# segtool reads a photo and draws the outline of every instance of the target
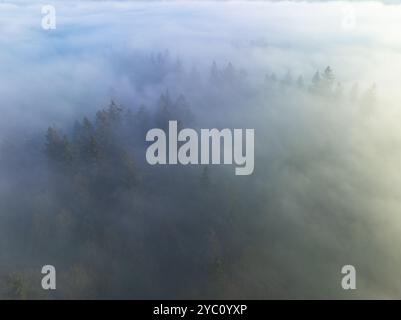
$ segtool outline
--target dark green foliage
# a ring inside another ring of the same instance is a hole
[[[166,128],[168,120],[177,120],[180,127],[207,128],[214,124],[194,118],[185,95],[176,95],[164,90],[154,108],[141,105],[138,109],[126,109],[112,101],[108,107],[99,111],[92,117],[79,120],[64,134],[54,127],[49,128],[43,142],[43,132],[37,144],[30,145],[40,155],[33,159],[25,145],[20,145],[21,152],[15,155],[15,151],[2,152],[11,159],[6,163],[15,164],[15,159],[29,159],[29,164],[17,168],[35,167],[38,173],[15,175],[21,170],[13,170],[15,186],[7,186],[10,195],[23,193],[23,199],[15,197],[3,197],[1,211],[11,215],[1,221],[4,226],[14,225],[4,237],[15,242],[16,252],[39,265],[50,262],[60,268],[60,286],[56,293],[58,298],[225,298],[229,297],[256,298],[276,295],[275,288],[271,289],[269,280],[277,278],[274,263],[278,260],[270,253],[268,240],[276,246],[283,222],[279,219],[282,203],[275,207],[277,192],[271,182],[275,175],[275,166],[271,167],[269,156],[258,158],[262,174],[242,179],[205,166],[149,166],[144,159],[146,145],[145,134],[152,127]],[[318,99],[340,95],[342,88],[335,83],[331,68],[327,68],[323,73],[316,72],[311,84],[301,76],[293,79],[290,73],[276,77],[275,73],[266,76],[263,91],[286,102],[292,99],[291,89],[301,97],[305,95]],[[234,113],[240,110],[241,117],[256,109],[238,109],[236,92],[241,90],[238,79],[242,76],[231,63],[221,70],[213,63],[210,77],[215,80],[213,88],[200,94],[200,106],[205,107],[205,96],[216,89],[216,98],[222,92],[221,88],[228,89],[229,95],[209,104],[217,110],[229,106]],[[6,288],[0,294],[8,298],[36,298],[39,294],[32,291],[31,282],[36,289],[39,280],[20,271],[0,281],[0,287]],[[167,52],[153,58],[156,67],[167,72],[169,56]],[[365,107],[376,100],[376,87],[371,87],[360,102]],[[287,286],[286,279],[277,279],[278,294]],[[350,100],[359,101],[357,88],[353,88]],[[259,184],[260,175],[267,184]],[[161,71],[154,78],[164,77]],[[188,94],[195,105],[194,95]],[[253,277],[254,272],[264,274]],[[28,219],[20,219],[23,213]],[[296,239],[296,247],[302,243]],[[175,69],[180,69],[178,61]]]
[[[170,95],[168,89],[165,93],[161,94],[158,103],[158,108],[155,115],[155,123],[158,128],[166,129],[168,126],[168,120],[175,120],[179,123],[189,125],[193,121],[193,117],[191,112],[190,107],[184,95],[179,95],[177,99],[173,100]],[[139,116],[145,117],[144,110],[140,110],[141,113],[137,115]]]
[[[71,135],[72,136],[71,143],[66,136],[61,137],[57,130],[51,127],[48,129],[45,148],[47,157],[52,164],[62,164],[69,167],[69,177],[78,181],[87,181],[90,187],[88,191],[92,194],[99,196],[107,196],[121,188],[130,188],[135,185],[136,177],[136,173],[133,156],[130,147],[123,143],[124,135],[124,109],[116,104],[112,101],[108,108],[97,112],[94,124],[86,117],[80,122],[75,122]],[[125,116],[130,116],[126,112]]]
[[[61,137],[57,130],[53,127],[49,127],[46,136],[45,151],[49,159],[54,162],[58,164],[70,164],[73,158],[72,151],[72,147],[68,140],[66,136]]]

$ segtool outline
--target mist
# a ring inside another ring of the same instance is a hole
[[[401,6],[373,2],[131,2],[54,2],[57,14],[57,29],[45,31],[41,26],[41,4],[23,1],[16,3],[0,2],[0,177],[0,297],[8,299],[135,298],[271,299],[328,298],[399,298],[401,293],[401,262],[400,173],[401,141],[398,78],[401,73]],[[152,166],[146,163],[146,132],[152,128],[166,128],[169,120],[177,120],[182,128],[255,128],[255,162],[253,175],[241,177],[233,174],[234,167],[225,165],[193,166]],[[40,268],[48,263],[57,267],[57,290],[50,292],[40,289]],[[341,289],[341,266],[352,264],[357,269],[357,291]]]

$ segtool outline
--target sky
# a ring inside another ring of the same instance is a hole
[[[135,89],[120,71],[119,62],[131,55],[169,49],[175,55],[179,55],[189,64],[209,64],[214,60],[224,62],[230,60],[258,75],[272,71],[283,73],[290,69],[294,74],[303,73],[308,77],[325,64],[332,65],[344,82],[351,82],[357,79],[367,85],[372,82],[380,82],[382,88],[396,93],[397,89],[392,87],[401,68],[398,57],[401,47],[398,31],[400,27],[400,7],[377,3],[349,4],[342,1],[328,4],[288,3],[212,3],[208,2],[168,3],[139,3],[103,2],[94,6],[89,2],[57,3],[57,29],[49,31],[41,29],[40,5],[33,2],[15,4],[3,2],[0,25],[2,31],[0,36],[1,86],[3,105],[13,105],[12,115],[35,117],[31,101],[39,101],[52,115],[73,116],[77,100],[83,99],[93,106],[100,104],[106,99],[113,87],[124,90],[124,102],[133,98]],[[16,94],[22,90],[27,94]]]

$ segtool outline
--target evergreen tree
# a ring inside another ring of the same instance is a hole
[[[118,125],[121,123],[122,117],[123,108],[120,106],[119,106],[112,100],[110,103],[106,114],[109,118],[111,123],[114,125]]]
[[[291,71],[287,71],[286,75],[284,77],[281,81],[281,84],[285,86],[289,86],[292,85],[293,81],[292,76],[290,72]]]
[[[333,83],[335,78],[332,70],[330,66],[327,66],[323,74],[323,79],[330,83]]]
[[[190,108],[189,104],[187,100],[183,94],[180,94],[177,99],[175,104],[174,117],[175,119],[180,120],[181,123],[185,123],[187,126],[193,119],[193,115]]]
[[[182,73],[183,71],[183,65],[181,60],[178,56],[174,65],[173,70],[176,73]]]
[[[318,87],[320,84],[321,79],[319,71],[316,71],[316,72],[313,77],[312,80],[312,85],[316,87]]]
[[[225,81],[230,82],[234,81],[235,79],[235,75],[236,73],[234,67],[231,62],[229,62],[224,70],[222,74]]]
[[[297,86],[299,89],[303,89],[304,87],[304,80],[302,75],[300,75],[297,80]]]
[[[57,130],[53,127],[49,127],[46,134],[45,151],[46,154],[49,159],[57,163],[70,164],[73,158],[72,153],[72,149],[70,144],[66,136],[61,137]]]
[[[144,105],[141,105],[137,112],[135,114],[134,119],[134,127],[137,128],[137,132],[139,133],[137,138],[140,138],[142,142],[146,140],[144,138],[145,136],[147,131],[150,129],[151,125],[151,117],[147,109]]]
[[[333,72],[330,66],[327,66],[322,76],[322,83],[325,93],[330,93],[332,92],[335,79]]]
[[[319,92],[321,88],[321,83],[322,81],[319,70],[318,72],[317,70],[316,72],[312,78],[311,84],[310,91],[315,93]]]
[[[216,82],[218,82],[220,79],[220,73],[218,69],[217,65],[215,61],[213,61],[210,72],[210,77],[211,81]]]
[[[155,119],[156,125],[160,128],[164,129],[168,127],[168,121],[170,120],[174,120],[172,114],[173,104],[168,90],[166,90],[166,92],[160,95],[158,106],[159,106],[157,111],[156,112]]]

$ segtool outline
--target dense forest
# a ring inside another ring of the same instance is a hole
[[[297,185],[286,180],[292,175],[308,189],[307,178],[321,180],[318,172],[323,160],[336,167],[338,142],[348,131],[343,109],[352,110],[363,126],[374,111],[377,98],[376,85],[360,91],[357,84],[341,85],[330,66],[307,77],[303,75],[295,76],[289,71],[281,75],[269,72],[263,77],[257,78],[228,62],[221,67],[214,61],[206,72],[186,66],[167,52],[151,55],[146,62],[147,68],[133,75],[140,83],[142,92],[150,85],[161,84],[158,99],[149,99],[147,104],[120,105],[116,96],[102,109],[70,123],[53,125],[32,136],[9,137],[2,143],[1,168],[7,168],[10,184],[1,193],[1,241],[3,249],[12,243],[14,251],[1,250],[0,293],[2,298],[264,298],[297,297],[306,288],[302,285],[298,292],[290,287],[296,275],[282,271],[286,260],[282,253],[289,249],[310,252],[309,242],[316,243],[315,255],[329,255],[333,252],[321,238],[318,244],[308,232],[313,224],[296,225],[288,213],[297,211],[296,206],[305,206],[301,214],[310,214],[330,236],[335,236],[324,220],[337,204],[331,199],[318,196],[306,200]],[[236,177],[228,173],[225,166],[150,166],[145,162],[146,132],[152,128],[165,128],[170,120],[178,120],[180,127],[203,128],[256,128],[256,146],[255,173],[248,177]],[[57,291],[41,291],[39,269],[46,263],[57,267]],[[341,231],[349,246],[361,246],[351,238],[352,224]],[[300,265],[313,271],[314,254]],[[281,123],[277,115],[283,113],[291,115],[289,121]],[[288,239],[279,239],[284,229],[288,231]],[[327,289],[329,296],[339,294],[336,290]],[[318,153],[328,157],[322,160],[314,157]],[[285,200],[291,195],[297,199],[292,203]],[[327,115],[317,121],[315,114]],[[297,140],[301,135],[308,137],[303,141]],[[277,134],[283,130],[291,135]],[[353,208],[342,208],[342,213]]]

